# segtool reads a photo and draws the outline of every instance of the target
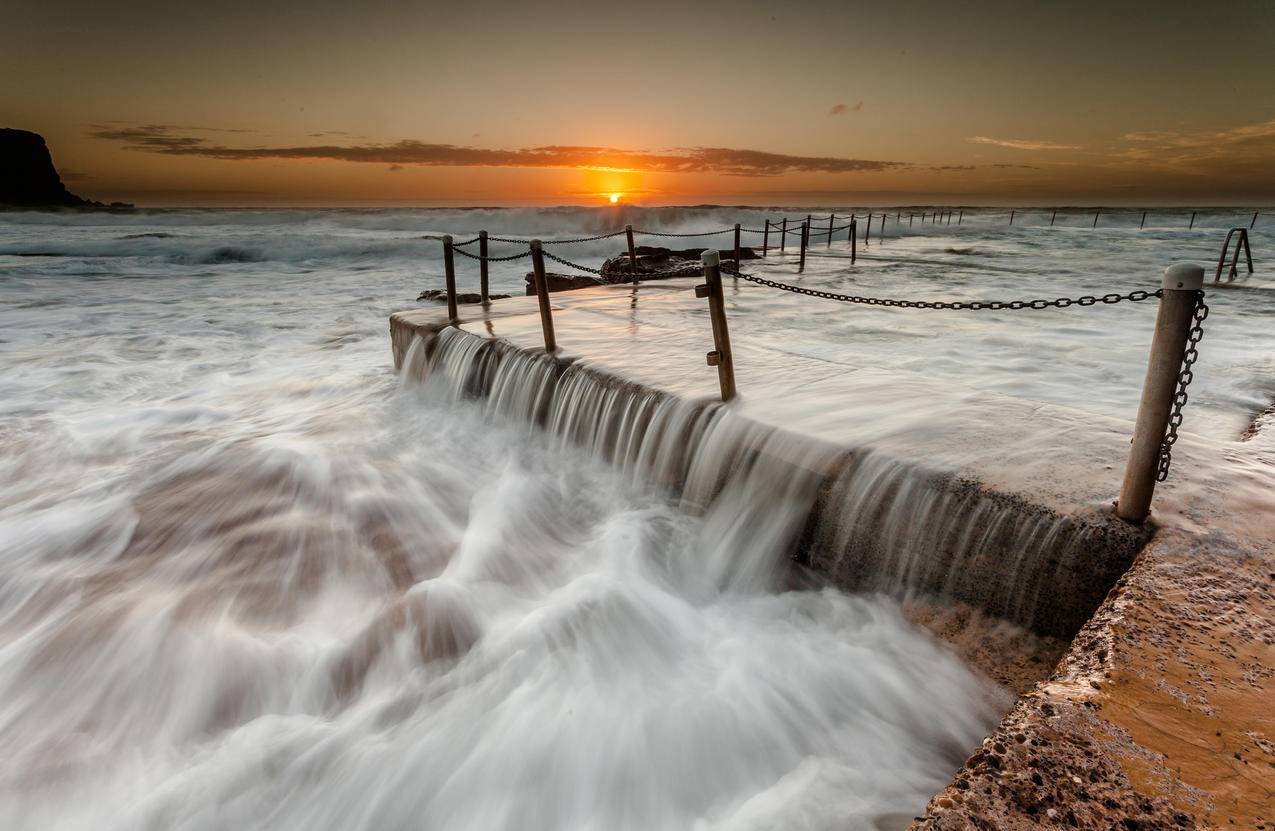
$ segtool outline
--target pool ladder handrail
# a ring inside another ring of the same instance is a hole
[[[1231,262],[1227,283],[1234,282],[1238,273],[1238,262],[1241,249],[1245,252],[1247,264],[1247,274],[1252,274],[1254,270],[1251,249],[1249,244],[1248,229],[1241,227],[1237,227],[1229,231],[1221,251],[1215,275],[1214,284],[1220,282],[1227,255],[1230,251],[1232,239],[1237,232],[1239,235]]]

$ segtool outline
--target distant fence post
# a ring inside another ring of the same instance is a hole
[[[963,209],[961,209],[958,218],[958,226],[962,225],[963,219]]]
[[[768,257],[768,247],[769,233],[771,225],[771,221],[766,217],[765,221],[763,237],[763,247],[762,257]]]
[[[852,265],[856,262],[857,254],[857,220],[852,217],[849,229],[849,238],[851,246],[851,259]]]
[[[1254,228],[1256,220],[1258,216],[1258,211],[1255,211],[1251,220],[1249,228],[1252,229]]]
[[[539,239],[532,239],[530,243],[534,280],[542,326],[544,343],[546,352],[552,354],[557,349],[551,308],[544,267],[542,244]]]
[[[1012,226],[1014,221],[1015,212],[1012,208],[1011,213],[1010,219],[1009,221],[1009,225]]]
[[[872,213],[869,211],[866,218],[865,233],[864,235],[865,247],[869,244],[870,240]]]
[[[835,213],[831,213],[829,217],[829,223],[827,235],[827,243],[826,247],[830,247],[834,230],[834,225]]]
[[[1172,413],[1186,348],[1203,283],[1203,267],[1184,263],[1170,266],[1164,273],[1162,284],[1163,293],[1160,303],[1131,447],[1117,507],[1118,517],[1139,524],[1148,514],[1158,476],[1162,449]]]
[[[636,261],[636,257],[634,239],[634,233],[631,223],[625,226],[629,264],[629,270],[632,277],[632,281],[635,285],[638,283]]]
[[[801,227],[800,244],[800,252],[799,271],[804,271],[804,267],[806,259],[806,251],[808,243],[808,238],[809,226],[808,222],[803,222]]]
[[[450,234],[443,237],[444,252],[445,280],[449,322],[454,323],[458,321],[453,245],[453,238]]]
[[[737,222],[734,226],[734,270],[737,275],[741,269],[741,225]]]
[[[1051,218],[1050,226],[1053,227],[1055,223],[1057,213],[1057,209],[1054,209]]]
[[[1143,210],[1140,225],[1140,230],[1145,229],[1145,223],[1147,212]]]
[[[731,348],[724,307],[724,299],[720,273],[720,263],[718,251],[711,249],[703,251],[701,257],[704,270],[705,284],[696,287],[696,297],[708,299],[711,323],[715,349],[706,355],[708,366],[717,366],[721,396],[724,403],[735,397],[736,392]]]
[[[479,233],[480,277],[480,302],[484,305],[489,304],[489,273],[488,252],[488,232],[482,229]]]
[[[786,216],[782,218],[781,235],[781,240],[780,249],[782,253],[786,248],[787,227],[788,221]]]
[[[1092,228],[1096,228],[1101,209],[1100,208],[1096,210],[1094,218]]]
[[[1193,211],[1191,215],[1189,226],[1189,230],[1193,229],[1193,227],[1196,217],[1197,212]]]

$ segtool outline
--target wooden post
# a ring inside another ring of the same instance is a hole
[[[870,240],[871,225],[872,215],[870,211],[867,213],[866,221],[864,239],[866,248]]]
[[[737,275],[741,268],[741,225],[737,222],[734,226],[734,270]]]
[[[909,227],[912,227],[913,223],[914,214],[910,213],[909,216]]]
[[[1203,268],[1190,264],[1176,264],[1165,270],[1162,283],[1163,292],[1157,316],[1148,364],[1131,447],[1117,508],[1117,515],[1124,520],[1140,524],[1148,515],[1157,479],[1162,446],[1172,412],[1181,369],[1199,294],[1203,287]]]
[[[768,257],[768,246],[769,232],[771,225],[771,221],[766,217],[765,222],[763,240],[763,257]]]
[[[1009,225],[1012,226],[1013,224],[1015,214],[1015,210],[1012,209],[1011,212],[1010,220],[1009,221]]]
[[[852,265],[856,262],[857,254],[857,220],[852,217],[850,223],[849,236],[851,247],[851,257]]]
[[[696,287],[696,297],[708,299],[714,344],[714,350],[706,354],[707,365],[717,367],[721,397],[724,402],[733,399],[736,394],[732,355],[726,317],[724,307],[724,298],[720,274],[719,253],[715,250],[709,249],[702,253],[701,258],[704,270],[705,284]]]
[[[829,223],[827,235],[827,243],[826,247],[830,247],[833,234],[835,213],[831,213],[829,217]]]
[[[1096,228],[1101,209],[1100,208],[1096,210],[1094,219],[1092,227]]]
[[[1051,219],[1050,227],[1053,227],[1056,219],[1057,209],[1054,209],[1052,214]]]
[[[782,219],[781,234],[781,240],[780,249],[782,253],[785,250],[787,233],[787,225],[788,221],[786,216]]]
[[[635,285],[638,283],[633,229],[631,223],[625,226],[629,263],[629,272],[632,277],[632,281]]]
[[[449,322],[454,323],[458,322],[458,314],[456,294],[456,288],[453,247],[453,238],[450,234],[443,237],[444,250],[445,280]]]
[[[804,221],[801,227],[800,246],[800,252],[799,271],[804,271],[804,267],[806,258],[806,250],[808,243],[808,239],[809,223]]]
[[[1256,220],[1258,216],[1258,211],[1255,211],[1251,220],[1249,228],[1252,229],[1254,228]]]
[[[1145,223],[1147,212],[1143,210],[1140,225],[1140,230],[1145,229]]]
[[[963,209],[961,209],[958,216],[958,226],[962,225],[963,219]]]
[[[533,264],[534,285],[537,296],[546,352],[552,354],[557,350],[552,313],[545,274],[541,240],[533,239],[530,243],[531,256]]]
[[[480,277],[480,301],[485,307],[489,302],[489,266],[487,258],[488,256],[488,232],[482,229],[479,233]]]
[[[1196,218],[1196,212],[1193,210],[1189,226],[1189,230],[1193,229],[1194,222]]]

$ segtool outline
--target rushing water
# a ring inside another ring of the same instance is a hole
[[[806,494],[776,489],[778,473],[746,466],[731,482],[659,475],[667,459],[644,459],[653,476],[630,476],[643,449],[629,434],[598,431],[608,403],[578,395],[539,432],[513,411],[536,379],[511,376],[489,406],[465,400],[442,372],[419,384],[392,376],[385,318],[439,282],[436,245],[418,239],[426,231],[588,235],[624,222],[677,230],[760,222],[761,212],[670,209],[620,217],[609,211],[196,211],[0,216],[0,828],[12,829],[429,828],[447,829],[888,828],[920,811],[1005,707],[1006,697],[904,621],[894,601],[793,582],[783,566]],[[807,279],[905,294],[1063,296],[1090,285],[1112,290],[1153,284],[1161,260],[1202,259],[1231,216],[1206,214],[1192,236],[1161,226],[1140,239],[1129,226],[1049,233],[1027,221],[1002,231],[991,214],[878,246],[853,275],[839,259],[813,261]],[[1039,374],[1010,372],[1000,358],[1025,340],[990,341],[992,353],[973,360],[966,347],[989,336],[962,326],[922,344],[917,323],[853,325],[828,315],[810,332],[816,349],[854,347],[904,372],[936,353],[942,370],[970,382],[1047,400],[1062,394]],[[1264,292],[1220,316],[1201,408],[1223,434],[1267,397],[1271,332],[1249,317],[1271,306]],[[1130,335],[1060,324],[1060,343],[1089,370],[1093,409],[1124,407],[1121,371],[1101,356]],[[495,287],[519,292],[521,267],[496,268]],[[572,254],[591,263],[616,247],[601,241]],[[1117,262],[1121,278],[1092,276],[1082,264]],[[803,314],[785,298],[773,311],[792,322]]]

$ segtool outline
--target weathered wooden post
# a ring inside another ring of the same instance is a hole
[[[533,265],[533,273],[534,285],[537,296],[542,326],[543,336],[546,352],[552,354],[557,349],[551,308],[544,267],[542,244],[539,239],[532,239],[530,243],[531,256]]]
[[[1101,209],[1100,208],[1096,210],[1094,218],[1092,228],[1096,228],[1098,221]]]
[[[1203,267],[1182,263],[1170,266],[1164,273],[1162,284],[1163,292],[1157,316],[1145,379],[1131,447],[1117,508],[1118,517],[1139,524],[1148,514],[1158,476],[1162,449],[1174,405],[1185,353],[1199,297],[1203,289]]]
[[[913,223],[914,214],[910,213],[909,216],[909,227],[912,227]]]
[[[787,226],[788,221],[786,216],[782,219],[781,236],[781,240],[780,249],[782,253],[786,248]]]
[[[765,221],[763,237],[763,257],[768,257],[768,247],[769,231],[771,226],[771,222],[767,217]]]
[[[1012,208],[1011,213],[1010,219],[1009,221],[1009,225],[1012,226],[1014,221],[1015,212]]]
[[[827,235],[827,242],[826,247],[830,247],[833,234],[835,213],[831,213],[829,217],[829,223]]]
[[[864,239],[866,248],[870,241],[871,224],[872,216],[871,212],[869,210],[866,220]]]
[[[724,299],[720,274],[719,252],[709,249],[702,253],[701,258],[704,270],[705,284],[696,287],[696,297],[708,299],[714,343],[714,350],[706,354],[707,365],[717,367],[721,397],[724,402],[735,397],[736,392],[731,349],[724,306]]]
[[[958,226],[962,225],[963,219],[963,209],[961,209],[958,216]]]
[[[483,230],[479,232],[480,281],[480,301],[485,307],[489,302],[489,279],[488,248],[488,236],[487,231]]]
[[[455,324],[458,320],[453,245],[453,237],[446,234],[443,238],[444,252],[445,280],[449,321]]]
[[[804,267],[806,258],[806,251],[808,243],[808,236],[809,226],[808,222],[803,222],[801,227],[800,244],[800,252],[799,271],[804,271]]]
[[[1251,220],[1249,228],[1252,229],[1254,228],[1256,220],[1258,216],[1258,211],[1255,211]]]
[[[741,268],[741,225],[737,222],[734,226],[734,270],[737,275]]]
[[[1055,222],[1057,213],[1057,209],[1054,209],[1051,217],[1051,221],[1050,226],[1053,227]]]
[[[1145,223],[1147,212],[1143,210],[1140,223],[1140,230],[1145,229]]]
[[[625,226],[629,264],[629,272],[632,277],[632,281],[635,285],[638,283],[636,263],[636,257],[634,239],[634,233],[631,223]]]
[[[1189,226],[1189,230],[1193,229],[1193,227],[1196,217],[1196,211],[1193,211],[1191,217]]]
[[[851,246],[851,259],[852,265],[856,262],[857,254],[857,220],[852,217],[849,230],[849,238]]]

